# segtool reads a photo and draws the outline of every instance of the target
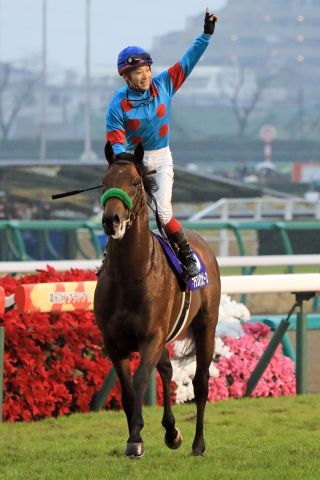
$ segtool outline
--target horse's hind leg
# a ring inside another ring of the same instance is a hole
[[[168,447],[172,449],[176,449],[179,448],[182,442],[182,437],[180,432],[175,426],[175,419],[172,412],[171,407],[170,389],[170,385],[172,377],[172,366],[170,361],[168,352],[166,348],[164,348],[160,359],[157,365],[157,369],[161,377],[162,382],[163,386],[164,410],[162,421],[162,424],[166,431],[165,436],[165,442]]]
[[[204,412],[208,394],[209,372],[210,364],[212,360],[214,348],[214,342],[215,328],[212,323],[204,324],[201,321],[201,324],[195,325],[193,329],[194,333],[196,352],[196,361],[197,363],[195,376],[193,380],[194,391],[197,409],[196,431],[192,447],[192,454],[196,456],[202,455],[205,449],[205,443],[203,434]]]

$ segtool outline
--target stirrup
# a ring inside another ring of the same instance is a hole
[[[200,273],[194,254],[191,251],[186,253],[181,253],[181,251],[180,250],[179,259],[180,261],[184,268],[184,269],[188,276],[188,278],[192,278],[196,276]]]

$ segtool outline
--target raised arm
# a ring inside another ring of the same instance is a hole
[[[205,14],[204,25],[204,32],[198,37],[180,60],[166,71],[162,72],[157,78],[163,81],[171,98],[182,85],[202,56],[208,46],[215,29],[215,24],[218,19],[214,14],[210,14],[207,9]]]

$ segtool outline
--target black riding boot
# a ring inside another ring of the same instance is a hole
[[[186,237],[184,230],[181,228],[179,231],[173,234],[171,233],[167,233],[168,238],[173,248],[177,253],[178,258],[183,266],[184,266],[189,278],[196,277],[199,273],[199,269],[197,265],[196,259],[191,249]]]
[[[101,274],[104,268],[107,258],[107,247],[108,243],[106,243],[104,249],[102,262],[99,268],[97,269],[96,274],[98,277]]]

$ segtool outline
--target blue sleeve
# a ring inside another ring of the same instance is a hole
[[[169,96],[172,97],[181,86],[192,71],[196,64],[197,64],[207,48],[211,39],[211,35],[209,35],[202,33],[194,42],[181,59],[181,60],[165,71],[161,73],[156,77],[164,86]]]
[[[121,108],[119,104],[117,106],[116,102],[111,102],[106,115],[106,136],[107,140],[111,142],[115,155],[126,151],[124,146],[125,140],[125,130],[123,116]]]

